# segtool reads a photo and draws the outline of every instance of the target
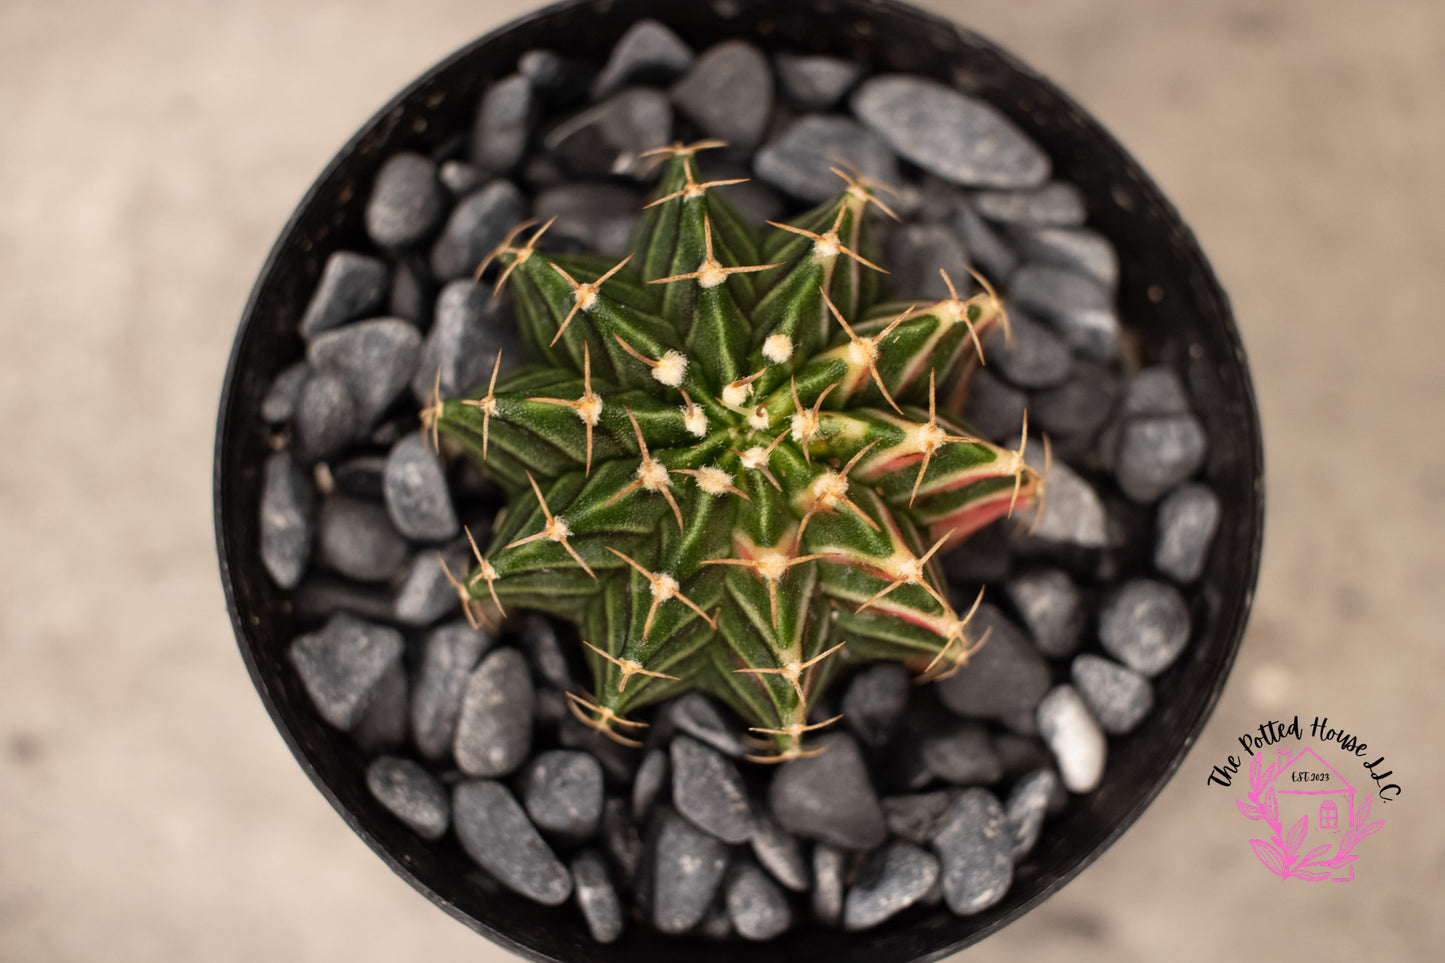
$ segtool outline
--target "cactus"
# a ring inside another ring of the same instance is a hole
[[[803,736],[838,719],[810,719],[809,709],[846,663],[898,659],[925,681],[959,670],[980,643],[951,602],[936,559],[941,550],[1042,494],[1041,476],[1025,465],[1026,419],[1018,451],[989,445],[939,416],[937,395],[957,398],[982,355],[983,335],[1008,317],[992,288],[930,304],[880,300],[887,273],[870,258],[869,208],[891,215],[876,182],[835,169],[846,185],[837,197],[789,223],[749,224],[723,198],[726,181],[700,182],[695,154],[719,141],[652,151],[665,165],[655,197],[644,209],[629,256],[618,261],[590,254],[543,254],[536,246],[549,225],[521,224],[476,273],[497,265],[496,288],[512,285],[528,364],[468,398],[434,400],[422,416],[427,431],[454,438],[510,496],[484,552],[473,538],[476,568],[452,579],[474,623],[519,605],[575,622],[595,681],[590,696],[568,693],[575,715],[621,742],[638,745],[637,709],[692,688],[704,690],[734,708],[760,736],[760,762],[811,755]]]

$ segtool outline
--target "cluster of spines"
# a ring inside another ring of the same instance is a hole
[[[870,180],[839,171],[847,186],[837,199],[763,235],[711,191],[737,181],[699,181],[693,155],[716,141],[653,151],[671,160],[634,236],[634,252],[617,262],[588,255],[541,255],[537,244],[551,224],[521,224],[477,271],[500,263],[496,286],[513,283],[524,345],[534,361],[469,398],[436,401],[423,415],[427,429],[456,437],[510,492],[486,554],[472,541],[477,566],[467,579],[454,579],[470,619],[506,602],[548,611],[577,623],[597,682],[590,696],[569,695],[578,718],[626,743],[641,725],[627,713],[693,686],[709,691],[737,709],[774,751],[766,762],[806,755],[803,734],[837,720],[809,721],[809,709],[844,662],[891,658],[915,665],[923,682],[958,670],[983,641],[966,630],[978,602],[961,617],[951,605],[935,561],[938,551],[1042,492],[1041,478],[1023,462],[1027,423],[1017,452],[996,447],[940,420],[935,399],[940,379],[956,386],[982,358],[982,333],[1008,318],[992,287],[962,299],[945,273],[951,297],[931,304],[877,303],[884,269],[867,257],[867,206],[892,214]]]

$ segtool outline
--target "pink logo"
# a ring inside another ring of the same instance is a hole
[[[1279,747],[1274,764],[1264,766],[1264,751],[1254,753],[1249,772],[1251,790],[1246,800],[1236,800],[1238,811],[1250,821],[1264,821],[1273,834],[1270,838],[1249,840],[1256,857],[1270,872],[1282,878],[1294,878],[1312,882],[1352,882],[1358,844],[1381,830],[1383,819],[1368,823],[1372,794],[1358,792],[1310,747],[1293,752]],[[1304,850],[1307,839],[1313,848]]]

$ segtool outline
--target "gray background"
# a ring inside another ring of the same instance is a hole
[[[309,784],[266,717],[234,647],[216,572],[210,518],[210,458],[218,390],[236,320],[262,258],[295,203],[338,145],[402,84],[465,41],[528,9],[528,0],[202,4],[12,0],[0,5],[0,711],[0,957],[8,961],[501,960],[505,955],[432,907],[368,852]],[[1214,719],[1157,805],[1101,860],[1045,906],[967,955],[969,960],[1206,960],[1237,954],[1272,959],[1422,959],[1445,940],[1440,904],[1445,824],[1439,817],[1441,712],[1431,697],[1445,671],[1438,629],[1442,562],[1442,306],[1445,302],[1442,184],[1445,4],[1423,0],[1210,0],[1184,4],[1118,0],[924,2],[1002,43],[1076,96],[1139,158],[1191,223],[1235,302],[1259,389],[1268,455],[1268,533],[1258,600],[1240,661]],[[1282,883],[1253,862],[1230,793],[1203,785],[1208,769],[1263,717],[1326,714],[1385,754],[1405,790],[1348,885]]]

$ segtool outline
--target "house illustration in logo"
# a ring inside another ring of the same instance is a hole
[[[1285,749],[1279,750],[1277,763],[1282,767],[1275,784],[1279,800],[1279,820],[1285,826],[1295,825],[1303,816],[1308,818],[1306,840],[1315,847],[1329,842],[1335,850],[1348,826],[1356,791],[1335,769],[1318,756],[1313,748],[1306,748],[1291,754]],[[1336,881],[1350,881],[1353,877],[1353,862],[1343,868],[1343,876],[1331,876]]]
[[[1257,859],[1276,876],[1319,882],[1327,881],[1348,882],[1354,879],[1355,849],[1359,842],[1378,831],[1384,820],[1369,824],[1370,794],[1361,794],[1311,747],[1294,752],[1280,747],[1271,761],[1263,751],[1255,755],[1250,766],[1251,791],[1247,800],[1237,800],[1238,811],[1252,821],[1263,821],[1271,836],[1249,840]]]

